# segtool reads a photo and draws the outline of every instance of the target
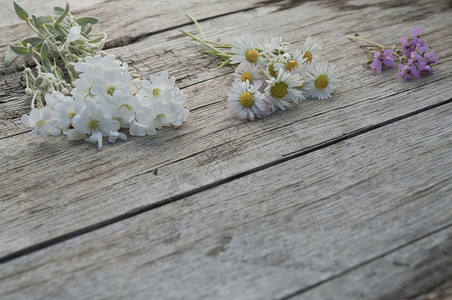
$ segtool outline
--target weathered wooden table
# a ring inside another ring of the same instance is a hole
[[[102,20],[97,30],[110,33],[106,49],[129,63],[132,72],[144,75],[168,70],[189,97],[190,117],[180,129],[163,129],[155,137],[133,138],[97,150],[94,144],[69,142],[63,135],[44,143],[37,136],[25,137],[28,130],[20,123],[20,116],[29,111],[29,98],[24,94],[20,60],[13,67],[0,69],[0,299],[430,299],[452,298],[452,46],[452,10],[451,1],[217,1],[80,1],[71,2],[75,15],[92,15]],[[232,76],[232,68],[217,69],[219,61],[201,52],[204,48],[179,32],[179,28],[195,33],[196,29],[185,16],[186,11],[198,18],[208,37],[230,43],[245,32],[279,35],[298,47],[310,33],[324,45],[322,56],[338,65],[341,83],[330,101],[304,101],[285,112],[259,122],[241,122],[230,117],[223,108]],[[424,29],[423,37],[441,57],[434,74],[412,82],[395,79],[395,68],[377,76],[374,71],[360,66],[366,55],[356,42],[345,39],[348,33],[392,44],[420,24]],[[0,61],[4,59],[6,45],[31,34],[13,12],[12,2],[3,0],[0,22]],[[63,1],[22,1],[18,2],[35,14],[48,12]]]

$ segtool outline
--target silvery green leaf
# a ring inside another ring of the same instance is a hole
[[[59,15],[61,15],[64,11],[64,9],[62,7],[56,6],[54,8],[54,14]]]
[[[100,21],[96,18],[92,17],[82,17],[75,20],[75,22],[79,24],[81,26],[85,26],[89,24],[91,24],[93,25],[98,23]]]
[[[87,25],[82,27],[82,31],[86,34],[87,34],[87,35],[91,32],[92,28],[91,24],[89,24]]]
[[[49,59],[48,58],[44,58],[43,60],[42,58],[42,64],[50,73],[52,69],[52,65]]]
[[[8,47],[6,54],[4,63],[4,67],[6,67],[10,65],[19,55],[12,50],[11,47]]]
[[[66,1],[66,6],[63,12],[58,18],[55,22],[55,25],[57,25],[61,23],[67,15],[69,12],[70,8],[68,3]]]
[[[51,52],[53,52],[53,56],[55,63],[57,62],[60,56],[58,50],[55,49]]]
[[[81,33],[81,37],[82,35],[85,39],[89,40],[89,36],[85,33],[82,31]]]
[[[43,39],[39,37],[29,37],[31,38],[27,38],[22,41],[22,44],[27,45],[25,44],[30,44],[34,47],[43,42]]]
[[[50,52],[50,51],[47,41],[44,41],[41,47],[41,53],[40,51],[41,57],[41,58],[46,59],[48,56]]]
[[[44,16],[40,16],[36,18],[36,22],[38,22],[40,24],[44,24],[51,23],[51,19],[50,15],[42,15]]]
[[[20,55],[24,55],[28,54],[29,50],[28,48],[21,45],[16,45],[10,44],[9,50],[10,49],[15,53]]]
[[[62,30],[60,25],[56,24],[55,23],[54,28],[55,32],[59,35],[62,36],[66,36],[66,33]]]
[[[27,19],[28,21],[28,16],[29,16],[27,12],[14,1],[14,7],[15,11],[19,18],[26,21]]]

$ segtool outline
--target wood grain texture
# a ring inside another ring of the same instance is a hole
[[[94,26],[93,32],[108,32],[108,37],[105,49],[123,46],[134,42],[156,33],[187,24],[191,22],[185,15],[186,11],[194,14],[200,20],[253,8],[259,2],[255,0],[241,1],[235,0],[231,1],[221,0],[201,0],[179,1],[175,0],[165,1],[164,5],[157,1],[142,1],[138,0],[122,1],[89,1],[84,0],[74,6],[73,15],[78,16],[93,16],[99,18],[100,23]],[[7,20],[10,25],[0,26],[0,62],[4,61],[5,53],[8,42],[17,42],[29,36],[32,31],[14,14],[8,14]],[[46,12],[51,14],[54,4],[64,5],[65,1],[57,1],[53,0],[37,10],[35,14]],[[22,68],[23,60],[19,59],[12,67],[1,70],[0,74],[9,73],[18,68]],[[29,13],[35,13],[36,5],[30,5]],[[28,7],[30,0],[19,2],[24,7]],[[12,9],[12,1],[8,6]]]
[[[38,295],[43,298],[174,299],[279,299],[301,290],[312,292],[315,297],[305,299],[327,299],[337,291],[322,286],[340,286],[338,293],[348,299],[372,299],[382,295],[403,299],[417,292],[411,289],[403,289],[404,285],[412,283],[425,290],[438,285],[452,274],[450,254],[452,205],[450,197],[452,186],[451,152],[452,140],[450,133],[452,104],[447,104],[380,128],[202,192],[195,197],[192,206],[166,205],[137,216],[3,264],[0,270],[0,296],[13,299],[29,298]],[[348,279],[357,284],[347,285]]]
[[[418,2],[414,5],[383,9],[377,5],[363,8],[357,17],[350,18],[354,11],[310,2],[287,10],[279,10],[280,6],[268,6],[213,19],[202,23],[208,36],[222,36],[224,41],[230,41],[241,34],[242,26],[235,21],[254,22],[258,28],[270,34],[277,34],[281,31],[266,21],[269,17],[281,20],[287,29],[284,37],[298,46],[304,37],[299,33],[307,28],[325,45],[322,56],[336,62],[340,71],[342,83],[332,101],[306,101],[290,110],[260,122],[246,123],[235,120],[226,115],[223,105],[231,79],[230,70],[216,70],[218,61],[198,53],[202,49],[175,30],[165,31],[128,46],[118,48],[113,51],[131,64],[131,68],[143,74],[151,70],[158,72],[168,67],[191,98],[187,107],[193,111],[187,123],[177,130],[163,130],[153,138],[132,138],[126,142],[106,147],[98,153],[91,144],[67,142],[63,136],[46,143],[37,144],[34,138],[25,138],[22,133],[26,131],[18,121],[19,116],[28,110],[26,97],[17,97],[19,87],[4,77],[11,87],[1,103],[4,129],[0,146],[2,171],[0,175],[1,209],[0,255],[4,255],[133,210],[188,191],[194,187],[204,186],[279,159],[290,153],[308,148],[442,102],[450,99],[451,85],[450,50],[445,41],[450,23],[444,22],[451,14],[445,2],[435,3]],[[356,44],[345,39],[346,34],[365,31],[379,41],[394,40],[393,32],[407,32],[421,21],[425,29],[425,38],[444,57],[435,69],[435,74],[412,83],[394,79],[395,72],[386,72],[388,76],[375,76],[373,72],[359,65],[365,56]],[[395,21],[393,14],[399,16],[402,12],[413,13],[422,8],[425,14],[410,22]],[[182,186],[174,185],[179,176],[186,177],[195,177],[191,185]],[[343,51],[337,52],[327,51],[333,45]],[[335,32],[328,30],[340,23],[341,27]],[[302,23],[294,16],[306,16]],[[378,23],[388,26],[381,29]],[[193,30],[193,26],[183,28]]]

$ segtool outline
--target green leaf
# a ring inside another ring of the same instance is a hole
[[[88,42],[91,43],[95,44],[103,40],[105,37],[100,37],[98,38],[89,40]]]
[[[40,24],[44,24],[51,23],[51,19],[50,15],[42,15],[44,16],[40,16],[36,18],[36,22]]]
[[[65,32],[61,29],[61,26],[56,24],[54,27],[56,33],[61,36],[66,36]]]
[[[69,12],[70,8],[68,3],[66,1],[66,6],[63,12],[58,18],[55,22],[55,25],[57,25],[61,23],[67,15]]]
[[[48,56],[50,52],[50,51],[47,41],[44,41],[41,47],[41,53],[40,51],[41,57],[42,59],[46,59]]]
[[[85,26],[89,24],[91,24],[93,25],[98,23],[100,21],[96,18],[92,17],[82,17],[75,20],[75,22],[79,24],[81,26]]]
[[[29,16],[27,12],[14,1],[14,7],[15,11],[19,18],[26,21],[26,19],[27,21]]]
[[[17,45],[10,44],[10,46],[9,48],[15,53],[20,55],[24,55],[28,54],[29,50],[28,48],[21,45]]]
[[[82,27],[82,32],[83,32],[87,35],[91,32],[92,28],[91,24],[89,24],[87,25]]]
[[[64,11],[64,9],[62,7],[56,6],[54,8],[54,14],[59,15],[61,15]]]
[[[52,65],[49,59],[48,58],[44,58],[43,60],[42,58],[42,64],[47,70],[47,71],[51,72],[52,66]]]
[[[43,42],[43,39],[39,37],[32,37],[24,39],[21,43],[25,45],[30,44],[34,47]]]
[[[8,47],[6,54],[4,63],[4,67],[6,67],[10,65],[19,55],[12,50],[11,47]]]

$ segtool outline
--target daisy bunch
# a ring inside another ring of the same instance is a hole
[[[362,41],[368,43],[360,46],[369,49],[370,57],[364,64],[364,65],[376,70],[379,75],[383,69],[393,67],[398,60],[399,73],[397,74],[397,78],[403,78],[409,81],[413,79],[417,79],[424,75],[434,72],[432,66],[438,63],[439,58],[435,53],[435,49],[430,49],[420,37],[423,28],[419,26],[413,29],[410,37],[401,36],[399,44],[390,47],[379,44],[369,40],[356,37],[348,36],[349,39]]]
[[[14,2],[16,13],[40,36],[28,39],[16,44],[11,44],[6,56],[5,65],[9,64],[20,54],[33,58],[36,67],[34,71],[26,67],[24,72],[27,86],[26,93],[32,96],[30,113],[22,116],[21,120],[25,126],[33,128],[30,134],[37,133],[46,141],[49,135],[65,134],[69,140],[83,140],[95,143],[102,148],[104,138],[113,144],[117,139],[126,140],[126,131],[133,136],[155,135],[158,129],[167,126],[178,127],[185,121],[189,112],[184,107],[187,97],[175,84],[175,77],[170,77],[166,71],[157,76],[150,75],[148,79],[129,73],[127,63],[119,60],[101,50],[107,34],[90,35],[91,25],[98,22],[92,17],[75,18],[70,14],[68,4],[65,9],[55,8],[59,16],[29,17],[27,12]]]
[[[239,119],[248,119],[252,121],[267,117],[273,112],[289,108],[293,103],[297,103],[309,97],[320,99],[330,98],[335,86],[338,82],[336,69],[334,65],[327,62],[322,62],[318,54],[321,49],[320,44],[312,37],[308,36],[302,48],[294,48],[280,37],[263,37],[247,33],[231,44],[219,43],[207,40],[202,29],[192,15],[186,14],[197,25],[201,38],[182,30],[181,32],[207,47],[205,53],[214,55],[223,60],[219,67],[230,66],[235,68],[234,77],[235,78],[226,101],[226,108],[230,109],[231,114]]]

